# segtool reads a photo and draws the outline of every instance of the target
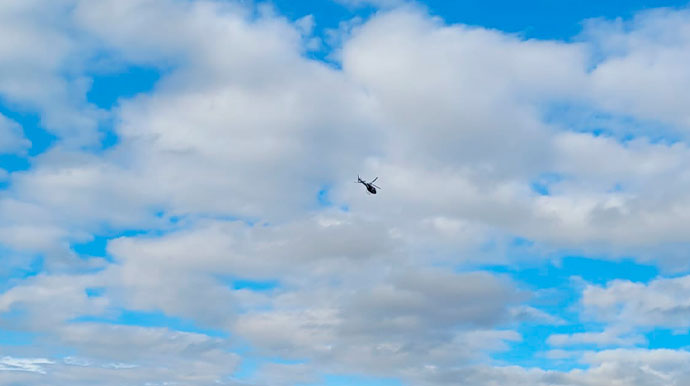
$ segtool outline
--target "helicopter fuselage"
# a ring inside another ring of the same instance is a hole
[[[372,183],[378,179],[378,177],[377,177],[373,180],[371,182],[367,182],[363,180],[358,176],[358,180],[357,182],[362,184],[366,187],[367,191],[371,194],[376,194],[377,192],[377,186]]]

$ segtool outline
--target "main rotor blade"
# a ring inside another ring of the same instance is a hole
[[[378,177],[374,178],[370,183],[371,183],[375,182],[378,178]]]

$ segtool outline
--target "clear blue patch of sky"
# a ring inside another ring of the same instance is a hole
[[[28,157],[18,155],[14,154],[0,154],[0,168],[4,169],[9,172],[28,170],[30,167],[30,161]],[[8,186],[8,182],[3,182],[3,186],[6,187]]]
[[[559,325],[545,325],[525,323],[515,329],[524,339],[514,342],[508,342],[510,349],[506,351],[492,354],[492,358],[500,362],[527,367],[536,367],[549,370],[567,371],[578,368],[584,368],[588,366],[570,359],[556,359],[546,357],[547,351],[555,349],[576,352],[584,350],[597,350],[618,347],[614,344],[607,346],[602,346],[591,343],[586,343],[564,346],[553,346],[548,344],[548,339],[551,335],[558,334],[572,335],[577,333],[592,332],[603,332],[607,326],[603,323],[571,321]],[[657,329],[646,334],[649,344],[642,342],[634,347],[655,349],[662,348],[674,349],[690,347],[690,335],[683,333],[674,335],[673,331],[664,329]]]
[[[11,330],[0,328],[0,346],[26,346],[32,344],[36,336],[36,334],[23,331]]]
[[[107,243],[111,240],[121,237],[130,237],[146,235],[152,233],[151,231],[139,230],[124,230],[120,231],[115,231],[92,235],[92,239],[87,241],[71,243],[70,248],[82,258],[87,258],[94,257],[103,258],[109,261],[112,261],[112,257],[107,253]]]
[[[638,263],[631,259],[611,260],[578,256],[567,256],[557,260],[537,266],[510,266],[504,265],[484,266],[480,268],[490,271],[507,274],[519,281],[527,284],[537,289],[558,287],[569,282],[571,277],[577,276],[590,283],[602,285],[614,279],[623,279],[638,282],[648,282],[658,276],[659,272],[658,268],[652,265]]]
[[[107,256],[106,245],[107,247],[107,242],[116,237],[109,237],[105,236],[95,235],[92,240],[84,242],[79,243],[75,243],[71,245],[72,250],[78,254],[83,257],[101,257],[106,258]]]
[[[648,349],[690,349],[690,335],[687,331],[675,331],[670,329],[658,328],[644,334],[648,342]]]
[[[530,185],[531,189],[536,193],[543,196],[549,196],[550,194],[549,186],[539,181],[533,181]]]
[[[329,197],[329,193],[330,187],[326,186],[324,186],[318,191],[317,196],[317,200],[321,207],[329,207],[333,205],[332,201]]]
[[[238,380],[248,380],[252,378],[257,372],[259,368],[261,361],[255,358],[245,355],[241,355],[242,359],[238,369],[234,372],[232,378]]]
[[[660,7],[681,7],[686,5],[688,1],[672,0],[608,0],[604,1],[592,0],[525,0],[521,1],[507,0],[460,0],[456,1],[438,0],[425,0],[420,2],[426,5],[430,10],[432,14],[440,16],[449,23],[459,23],[482,26],[512,33],[519,33],[528,38],[568,40],[581,32],[581,24],[583,20],[591,18],[630,18],[636,13],[643,10]]]
[[[531,189],[537,194],[545,196],[549,196],[551,193],[550,189],[552,185],[559,182],[563,180],[563,176],[557,173],[543,173],[530,183]]]
[[[516,342],[509,342],[510,350],[492,355],[494,359],[515,365],[565,371],[583,367],[574,360],[554,360],[546,357],[544,352],[559,347],[550,347],[547,343],[548,337],[553,334],[570,334],[589,331],[602,331],[605,325],[598,323],[580,321],[577,304],[581,296],[580,289],[572,281],[572,277],[578,277],[589,283],[604,285],[612,280],[621,279],[646,283],[657,277],[659,272],[655,266],[638,263],[631,259],[612,261],[579,256],[566,256],[561,259],[543,264],[534,263],[530,265],[516,266],[484,266],[483,269],[493,272],[506,274],[535,292],[529,303],[536,308],[563,321],[561,325],[552,325],[536,322],[524,322],[513,328],[522,335],[523,340]]]
[[[151,92],[165,72],[157,68],[137,66],[126,66],[112,72],[90,74],[92,81],[91,87],[87,93],[86,98],[88,102],[97,106],[102,109],[109,110],[116,106],[119,100],[134,97],[139,94]],[[114,146],[118,143],[119,139],[113,127],[113,122],[102,122],[99,128],[102,136],[101,143],[102,150],[110,148]]]
[[[200,327],[194,321],[182,318],[167,315],[159,311],[140,311],[123,309],[117,312],[117,316],[112,317],[94,316],[82,316],[71,321],[74,323],[82,323],[86,322],[99,323],[122,325],[146,327],[158,327],[167,328],[177,331],[196,333],[202,334],[214,337],[224,338],[228,338],[228,333],[224,331]]]
[[[509,349],[505,351],[494,353],[491,357],[495,360],[503,364],[515,365],[527,368],[539,368],[547,370],[567,371],[578,368],[586,368],[587,366],[572,360],[562,361],[554,360],[545,356],[546,352],[557,347],[550,346],[547,342],[549,336],[553,334],[569,334],[586,331],[585,327],[581,324],[575,324],[564,326],[550,326],[528,325],[523,326],[516,331],[522,335],[522,340],[507,342]]]
[[[340,22],[351,18],[357,15],[367,15],[375,10],[371,7],[350,8],[334,0],[297,0],[271,0],[266,3],[274,5],[279,12],[290,20],[296,20],[308,15],[314,15],[317,28],[337,28]]]
[[[355,375],[339,374],[330,374],[324,376],[324,380],[323,383],[318,383],[328,386],[348,386],[352,385],[367,386],[402,386],[403,384],[400,380],[389,378],[380,378],[359,376]]]
[[[101,149],[99,150],[105,150],[109,149],[113,147],[119,143],[119,138],[113,126],[113,121],[109,121],[104,123],[99,126],[99,130],[101,134],[101,143],[100,141]]]
[[[115,106],[119,99],[124,98],[130,98],[142,93],[150,92],[162,76],[162,71],[156,68],[143,67],[137,66],[128,66],[116,72],[100,74],[92,74],[92,85],[86,96],[88,102],[93,104],[103,109],[108,110]]]
[[[587,19],[596,18],[614,19],[620,17],[628,19],[638,12],[659,7],[685,7],[689,1],[679,0],[609,0],[605,1],[587,0],[526,0],[522,1],[506,0],[422,0],[416,2],[427,8],[432,15],[440,17],[450,24],[466,24],[501,30],[510,33],[517,33],[527,38],[570,40],[582,31],[582,22]],[[274,4],[281,14],[292,20],[296,20],[305,15],[313,14],[316,22],[316,35],[322,35],[323,30],[336,28],[341,21],[357,17],[367,18],[376,10],[370,6],[358,7],[347,7],[334,0],[303,0],[299,1],[283,0],[272,0]]]
[[[280,287],[279,281],[275,280],[252,280],[237,278],[233,278],[235,279],[230,279],[231,283],[233,289],[238,290],[247,290],[260,292],[264,291],[268,291],[276,289]]]
[[[87,297],[102,297],[105,293],[105,288],[101,287],[90,287],[85,289],[85,294],[86,292]]]
[[[4,169],[10,172],[26,170],[30,169],[30,157],[37,155],[47,150],[56,141],[57,137],[46,130],[42,127],[40,114],[10,103],[0,97],[0,114],[15,122],[21,126],[24,136],[32,143],[26,155],[8,154],[0,154],[0,168]]]
[[[258,292],[263,292],[277,290],[281,288],[281,284],[279,280],[275,279],[257,278],[251,278],[222,275],[216,275],[215,279],[234,290],[246,290]]]

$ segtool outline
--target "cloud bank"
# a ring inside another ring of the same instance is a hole
[[[653,9],[625,21],[591,20],[573,42],[536,40],[478,27],[448,24],[416,5],[391,2],[335,40],[334,63],[310,57],[311,29],[263,6],[217,1],[63,0],[55,2],[7,1],[0,5],[1,101],[11,109],[39,114],[41,126],[57,139],[43,153],[27,155],[32,139],[15,121],[0,114],[0,153],[25,156],[30,167],[0,173],[0,248],[5,264],[0,292],[0,328],[27,341],[7,344],[0,334],[0,385],[155,384],[268,384],[322,383],[329,373],[399,380],[405,384],[647,385],[688,383],[686,348],[650,348],[645,334],[658,328],[687,333],[687,227],[690,223],[687,97],[690,13],[683,9]],[[568,252],[614,260],[626,257],[658,266],[663,275],[645,284],[628,280],[570,285],[570,312],[538,303],[545,290],[487,266],[545,265]],[[94,76],[127,68],[153,68],[162,75],[152,91],[119,100],[112,108],[99,107],[86,98]],[[501,357],[532,341],[541,366],[524,366]],[[356,175],[381,177],[382,194],[370,198],[352,181]],[[550,331],[539,339],[525,333],[529,327]],[[102,242],[103,251],[77,248]],[[105,131],[118,140],[103,147]],[[585,331],[568,331],[563,325],[578,325]]]

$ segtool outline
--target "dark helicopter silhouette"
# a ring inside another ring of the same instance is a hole
[[[357,183],[362,183],[370,194],[376,194],[377,192],[376,188],[381,189],[381,188],[373,184],[378,178],[379,177],[374,178],[371,182],[367,182],[363,180],[358,176],[358,179]]]

